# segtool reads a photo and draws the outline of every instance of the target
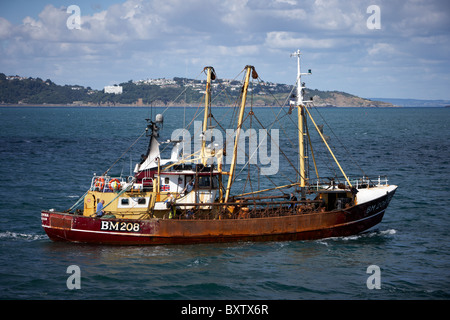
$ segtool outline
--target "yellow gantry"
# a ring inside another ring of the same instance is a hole
[[[247,65],[245,68],[247,71],[243,88],[243,92],[240,110],[239,113],[234,146],[232,160],[230,168],[224,202],[226,203],[228,201],[231,187],[233,181],[235,168],[237,159],[237,151],[242,124],[244,113],[247,95],[247,91],[250,79],[250,75],[253,71],[253,78],[258,78],[253,66]]]
[[[307,179],[306,174],[305,157],[304,136],[304,112],[305,106],[301,105],[299,105],[298,107],[297,105],[298,113],[298,123],[299,131],[298,135],[299,143],[299,163],[300,169],[299,167],[300,177],[300,187],[303,188],[306,186]]]
[[[207,74],[207,79],[206,88],[205,95],[206,93],[205,100],[205,104],[204,117],[203,126],[202,131],[203,129],[202,136],[203,136],[202,141],[201,156],[203,165],[206,165],[207,160],[206,151],[206,132],[208,128],[208,122],[210,114],[211,94],[211,80],[215,80],[215,72],[213,67],[205,67],[204,70],[206,70]]]
[[[334,154],[328,144],[320,129],[318,127],[310,113],[308,109],[305,106],[304,110],[305,109],[314,125],[317,131],[322,139],[328,150],[332,156],[334,160],[338,166],[341,172],[344,176],[346,180],[350,187],[352,187],[352,185],[349,179],[342,168]]]

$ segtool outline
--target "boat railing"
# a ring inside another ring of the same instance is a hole
[[[362,178],[353,180],[352,182],[352,186],[358,189],[363,188],[367,188],[381,186],[387,186],[388,184],[388,180],[387,176],[380,176],[375,180],[370,179],[369,177],[363,176]],[[345,182],[346,186],[348,186],[347,182],[346,184]]]
[[[94,174],[94,175],[91,181],[91,185],[90,189],[91,191],[108,192],[117,192],[127,187],[134,182],[134,178],[130,176],[131,177],[126,177],[122,176],[116,177],[105,175],[98,176]]]
[[[310,190],[314,191],[318,191],[338,189],[349,189],[349,183],[344,179],[335,178],[331,178],[326,181],[318,179],[310,183]],[[388,180],[387,176],[379,176],[375,181],[366,176],[364,176],[361,178],[350,180],[351,186],[357,189],[369,188],[373,187],[382,186],[388,186]]]
[[[139,189],[147,190],[149,191],[153,190],[154,183],[154,179],[151,177],[145,177],[142,179],[142,183],[139,187]]]

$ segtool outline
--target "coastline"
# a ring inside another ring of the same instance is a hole
[[[75,108],[82,107],[103,108],[126,107],[140,107],[138,108],[147,107],[170,108],[181,108],[185,107],[192,108],[196,108],[199,106],[191,104],[177,103],[168,105],[160,104],[100,104],[102,105],[94,104],[38,104],[16,103],[17,104],[9,103],[0,103],[0,107],[60,107]],[[339,105],[325,104],[327,105],[320,104],[314,105],[314,107],[321,108],[400,108],[404,107],[387,103],[382,103],[378,104],[374,102],[373,104],[367,105]],[[280,107],[280,106],[261,104],[254,104],[253,107],[260,108],[267,108]],[[214,107],[227,108],[231,108],[236,106],[230,105],[217,105]],[[284,106],[287,108],[289,106]]]

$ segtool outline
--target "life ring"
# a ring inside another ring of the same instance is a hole
[[[118,179],[114,178],[113,180],[112,178],[108,184],[109,189],[114,191],[119,190],[121,185],[120,186],[120,181]]]
[[[96,178],[94,183],[94,187],[100,189],[98,190],[103,190],[105,183],[105,182],[104,178],[99,177],[101,178]]]

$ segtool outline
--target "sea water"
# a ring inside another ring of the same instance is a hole
[[[450,186],[450,108],[320,108],[318,123],[325,124],[324,130],[344,168],[351,167],[349,175],[353,178],[364,173],[374,179],[381,175],[387,175],[390,183],[399,186],[381,224],[359,235],[306,241],[149,246],[116,246],[57,243],[49,240],[41,226],[40,209],[64,210],[72,206],[88,189],[93,173],[102,174],[115,162],[110,174],[130,175],[141,155],[146,152],[148,140],[140,139],[122,158],[117,160],[144,131],[146,119],[164,111],[163,137],[185,123],[184,114],[192,118],[197,113],[197,108],[125,108],[13,107],[0,109],[0,299],[50,300],[69,299],[109,299],[280,300],[327,299],[450,299]],[[294,144],[296,139],[294,125],[280,130],[280,145]],[[278,184],[296,175],[290,166],[280,164],[280,174],[273,177]],[[270,123],[279,112],[270,108],[259,108],[257,113],[260,120]],[[286,154],[295,165],[296,147],[292,146]],[[283,130],[291,133],[290,140],[281,139]],[[219,109],[213,113],[226,116],[229,109]],[[80,273],[72,274],[70,266],[76,266]],[[247,181],[245,173],[236,183]],[[74,287],[72,281],[76,275],[78,286]],[[285,161],[280,153],[280,163]]]

